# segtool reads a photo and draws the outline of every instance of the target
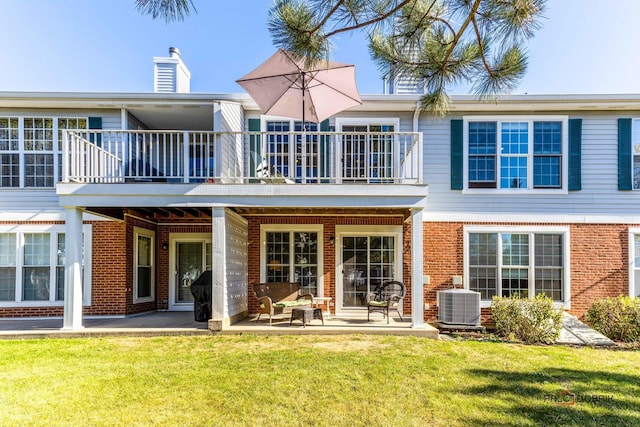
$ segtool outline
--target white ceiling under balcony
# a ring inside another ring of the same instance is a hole
[[[127,110],[150,129],[155,130],[185,130],[208,131],[213,130],[213,102],[202,104],[191,104],[193,103],[179,105],[171,104],[136,104],[127,106]]]
[[[213,130],[213,121],[214,103],[218,101],[237,103],[249,108],[255,108],[255,104],[247,94],[229,94],[169,93],[84,93],[66,92],[62,93],[50,92],[0,92],[3,104],[0,108],[41,109],[53,110],[57,109],[90,110],[125,110],[133,115],[151,130],[192,130],[209,131]]]

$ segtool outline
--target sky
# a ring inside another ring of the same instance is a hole
[[[267,27],[268,10],[273,0],[193,0],[198,11],[181,22],[169,24],[138,13],[132,0],[0,0],[0,91],[91,92],[153,92],[153,57],[167,57],[169,47],[178,47],[191,74],[191,91],[201,93],[241,93],[243,89],[234,82],[260,64],[275,51]],[[625,93],[640,94],[640,10],[640,0],[549,0],[542,29],[526,44],[530,67],[514,94],[604,94]],[[370,58],[364,34],[343,34],[335,41],[331,59],[355,65],[358,88],[361,94],[382,93],[380,73]],[[453,88],[451,94],[464,93],[465,88]]]

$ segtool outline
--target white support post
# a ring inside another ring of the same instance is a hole
[[[229,322],[229,318],[225,319],[224,304],[225,300],[226,272],[226,238],[227,216],[226,209],[222,207],[214,207],[212,210],[212,303],[212,318],[208,323],[209,330],[222,330]]]
[[[77,208],[67,208],[66,213],[65,230],[66,252],[65,278],[64,297],[63,330],[73,331],[82,329],[82,311],[83,307],[82,276],[82,249],[83,245],[82,226],[82,210]]]
[[[189,183],[190,178],[189,176],[191,159],[190,156],[190,139],[189,137],[190,133],[186,130],[183,134],[183,157],[184,161],[183,168],[183,183]]]
[[[223,169],[223,139],[220,133],[224,131],[222,126],[223,118],[222,106],[220,102],[214,102],[213,107],[214,111],[213,118],[214,144],[214,166],[215,178],[218,179],[223,177],[222,173]]]
[[[421,208],[411,210],[412,216],[411,225],[412,227],[411,240],[412,277],[411,275],[412,289],[411,297],[412,313],[412,328],[417,329],[425,329],[424,316],[423,263],[423,212]]]

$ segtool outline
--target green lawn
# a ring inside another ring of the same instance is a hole
[[[437,341],[411,337],[379,336],[246,336],[131,338],[46,339],[19,341],[0,341],[0,425],[128,426],[135,425],[251,425],[402,426],[591,425],[640,426],[640,351],[619,351],[467,341]],[[563,389],[577,395],[577,404],[570,406],[560,405],[570,396],[559,397]]]

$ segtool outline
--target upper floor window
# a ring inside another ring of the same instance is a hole
[[[0,117],[0,187],[25,187],[52,188],[61,175],[62,129],[87,129],[87,118],[43,117]]]
[[[540,189],[562,189],[566,187],[567,149],[567,131],[566,118],[558,117],[544,117],[532,119],[518,117],[499,120],[473,117],[465,119],[466,127],[467,188],[472,189],[529,190]]]

